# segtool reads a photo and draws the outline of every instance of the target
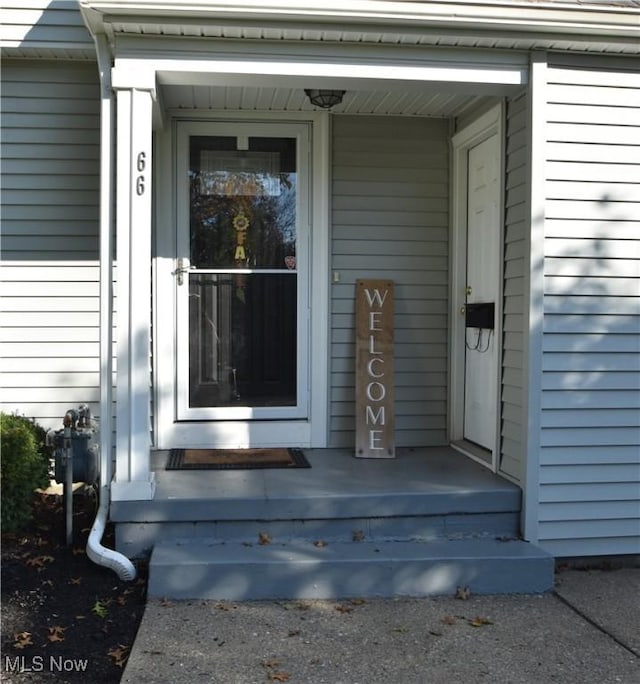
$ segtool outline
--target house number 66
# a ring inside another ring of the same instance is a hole
[[[141,173],[145,170],[146,164],[146,155],[144,151],[138,153],[136,165],[137,171],[141,174],[137,176],[135,185],[136,187],[136,192],[138,196],[144,195],[145,189],[145,177],[143,173]]]

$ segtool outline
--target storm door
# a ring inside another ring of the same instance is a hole
[[[306,128],[300,125],[185,122],[178,124],[177,147],[177,255],[175,272],[177,311],[177,420],[266,420],[307,417],[308,206],[308,170]]]

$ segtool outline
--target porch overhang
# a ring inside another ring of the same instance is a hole
[[[338,43],[401,44],[520,49],[552,49],[639,53],[640,18],[632,2],[595,2],[587,4],[572,0],[561,3],[499,0],[437,0],[433,2],[374,0],[324,0],[320,2],[306,2],[302,0],[238,0],[231,2],[212,0],[184,3],[150,0],[79,0],[82,12],[92,33],[106,33],[111,40],[118,34],[130,33],[145,35],[264,39],[283,41],[326,41]]]
[[[298,0],[276,0],[266,3],[251,0],[192,2],[159,2],[148,0],[79,0],[83,16],[93,35],[105,35],[115,62],[114,87],[143,87],[154,94],[154,125],[161,126],[162,109],[240,109],[280,111],[309,111],[313,109],[304,96],[304,88],[329,88],[349,91],[344,103],[333,110],[337,113],[458,117],[474,106],[485,106],[481,98],[510,96],[527,83],[531,50],[541,50],[625,54],[640,54],[640,17],[631,4],[620,3],[536,2],[516,0],[409,2],[374,0],[333,0],[309,3]],[[224,96],[228,88],[234,88],[232,96]]]
[[[528,58],[526,54],[497,54],[446,50],[384,49],[375,53],[360,48],[311,50],[299,45],[286,56],[282,54],[281,46],[273,44],[243,45],[239,42],[210,47],[206,52],[198,50],[181,51],[172,40],[166,49],[145,42],[145,53],[142,57],[132,44],[135,40],[129,38],[118,43],[111,84],[115,90],[140,89],[151,92],[154,100],[154,126],[161,126],[165,108],[198,109],[198,102],[207,101],[207,109],[230,109],[224,97],[226,89],[237,89],[237,100],[245,102],[257,93],[270,101],[269,110],[308,111],[314,109],[303,94],[308,87],[346,90],[348,95],[335,111],[352,114],[380,114],[439,116],[456,116],[465,105],[480,98],[510,96],[525,87],[528,81]],[[240,105],[236,108],[261,109],[259,105]],[[185,94],[188,88],[201,96]]]

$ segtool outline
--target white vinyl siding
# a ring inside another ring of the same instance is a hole
[[[541,405],[539,541],[548,551],[563,556],[640,553],[640,172],[640,75],[621,60],[619,68],[575,68],[555,57],[548,70],[544,275],[543,368]]]
[[[333,273],[340,280],[332,285],[331,307],[330,446],[351,447],[355,445],[354,421],[355,385],[354,360],[355,345],[354,314],[355,280],[363,278],[388,278],[395,282],[395,413],[397,446],[437,445],[446,443],[447,369],[448,245],[449,170],[448,125],[447,120],[334,116],[333,121],[333,167],[331,260]]]
[[[94,52],[93,41],[83,21],[77,0],[32,0],[28,3],[23,0],[3,0],[0,12],[0,42],[5,50],[11,55],[30,55],[36,57],[53,56],[53,51],[58,58],[69,57]]]
[[[65,410],[86,402],[97,412],[99,396],[99,312],[98,217],[99,165],[99,89],[96,65],[65,62],[3,61],[2,67],[2,261],[0,313],[0,357],[2,361],[2,410],[32,416],[47,427],[60,427]]]
[[[529,225],[526,215],[528,188],[528,161],[527,148],[529,137],[526,92],[507,102],[505,205],[505,228],[503,302],[503,340],[500,439],[500,471],[516,482],[522,483],[524,477],[523,468],[523,388],[524,286],[526,235]]]

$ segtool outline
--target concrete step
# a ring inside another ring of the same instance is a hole
[[[260,544],[238,543],[220,543],[213,540],[193,539],[156,543],[149,562],[149,596],[178,599],[248,600],[410,596],[417,597],[453,594],[462,585],[477,594],[510,593],[538,593],[550,590],[553,585],[554,558],[533,545],[516,540],[476,539],[421,541],[375,541],[324,543],[305,541]]]
[[[396,515],[387,507],[387,517],[367,517],[311,519],[232,520],[181,522],[174,521],[128,525],[120,524],[117,534],[119,550],[131,556],[140,555],[146,550],[163,541],[187,539],[209,539],[221,543],[230,542],[253,543],[258,541],[260,534],[268,534],[274,541],[285,542],[300,540],[351,541],[354,535],[366,540],[418,540],[454,539],[480,537],[519,537],[519,511],[475,513],[460,513],[441,515]]]

